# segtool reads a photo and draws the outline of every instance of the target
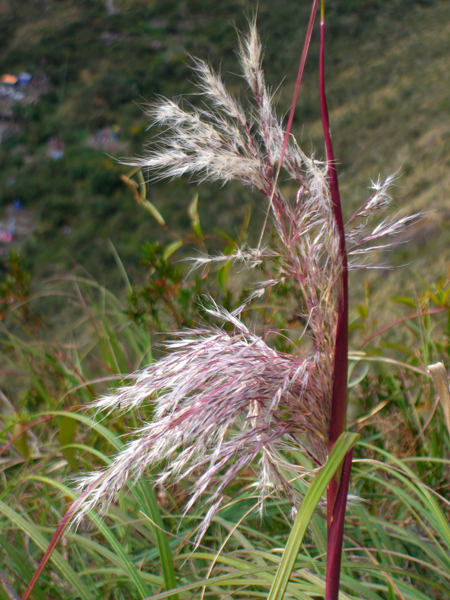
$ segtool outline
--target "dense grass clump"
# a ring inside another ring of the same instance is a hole
[[[5,277],[1,295],[8,301],[2,324],[2,455],[3,489],[0,504],[2,517],[1,598],[14,598],[7,585],[22,593],[58,522],[75,496],[67,481],[83,471],[110,464],[110,454],[120,449],[139,420],[151,418],[151,406],[142,405],[138,414],[94,417],[78,408],[121,381],[131,371],[151,361],[151,340],[148,334],[153,312],[142,309],[138,321],[128,319],[126,305],[92,280],[79,276],[53,282],[43,289],[19,292],[11,282],[27,280],[25,273]],[[365,501],[350,505],[344,539],[342,590],[349,598],[381,599],[400,593],[406,598],[445,598],[450,592],[448,509],[447,504],[449,435],[425,365],[448,357],[448,283],[444,280],[423,290],[417,300],[402,297],[392,304],[392,327],[381,333],[376,328],[377,313],[368,299],[354,313],[350,359],[350,426],[365,439],[356,446],[351,491]],[[101,519],[94,511],[65,536],[34,591],[36,597],[143,598],[176,584],[179,598],[201,593],[204,586],[209,597],[259,597],[268,593],[290,528],[288,502],[269,495],[261,521],[254,483],[254,472],[250,467],[226,491],[225,502],[196,551],[192,547],[202,520],[202,504],[191,516],[182,518],[182,510],[192,485],[191,476],[170,487],[153,489],[148,476],[126,489]],[[326,517],[320,510],[313,517],[287,590],[294,595],[324,594]],[[273,296],[264,313],[256,306],[251,313],[300,331],[304,325],[291,321],[288,289],[283,296]],[[50,323],[39,307],[40,297],[53,298],[56,311],[74,324],[54,339]],[[174,304],[180,302],[186,290],[170,288]],[[170,323],[170,313],[161,308],[161,317]]]

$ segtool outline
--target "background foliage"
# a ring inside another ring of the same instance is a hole
[[[109,285],[119,285],[107,240],[111,239],[133,278],[141,244],[160,235],[153,223],[141,219],[119,178],[121,169],[111,157],[141,155],[143,144],[152,136],[142,107],[158,93],[171,97],[194,92],[189,54],[212,60],[224,72],[232,91],[238,92],[235,28],[245,29],[246,13],[256,10],[256,2],[238,2],[114,0],[115,14],[108,14],[109,2],[60,0],[15,2],[4,0],[0,4],[2,39],[0,54],[0,72],[30,71],[36,77],[47,76],[47,82],[37,104],[13,106],[17,134],[0,145],[0,201],[4,207],[18,198],[35,211],[36,227],[24,251],[28,267],[41,276],[63,272],[76,261]],[[413,243],[401,245],[394,257],[386,257],[386,263],[404,264],[414,260],[414,268],[424,276],[431,268],[437,276],[445,269],[444,249],[448,227],[448,212],[450,143],[447,57],[449,53],[449,4],[443,0],[331,0],[326,4],[329,24],[327,83],[345,215],[366,196],[369,179],[399,171],[403,173],[397,189],[399,208],[424,209],[428,212],[413,234]],[[258,23],[265,46],[266,78],[276,92],[280,113],[287,112],[292,95],[294,79],[310,8],[308,1],[258,2]],[[199,205],[203,221],[210,231],[217,226],[234,236],[247,206],[253,206],[252,231],[257,232],[262,218],[261,199],[232,184],[222,189],[202,185]],[[293,129],[308,154],[312,148],[318,157],[323,157],[316,67],[319,36],[315,33]],[[186,231],[189,225],[184,208],[193,192],[182,182],[151,184],[149,195],[164,217],[170,215],[173,227]],[[115,125],[122,131],[114,147],[88,147],[98,130]],[[59,161],[50,161],[46,155],[48,141],[56,136],[65,143],[65,157]],[[410,277],[405,270],[389,278],[391,286]],[[426,265],[425,247],[433,257],[432,265]],[[202,99],[190,95],[189,100],[197,104]],[[8,185],[13,175],[17,183]]]

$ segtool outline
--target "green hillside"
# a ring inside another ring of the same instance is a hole
[[[258,8],[258,20],[262,39],[266,43],[265,64],[267,79],[277,91],[279,111],[288,111],[310,7],[310,1],[191,0],[119,0],[104,2],[93,0],[1,0],[0,5],[0,73],[26,72],[32,73],[34,85],[23,90],[24,99],[0,98],[1,121],[8,132],[0,145],[0,209],[3,215],[17,198],[34,221],[27,234],[18,240],[28,265],[38,277],[64,272],[75,263],[83,265],[95,277],[114,285],[116,270],[108,240],[112,241],[133,278],[142,242],[162,237],[157,225],[135,205],[131,195],[118,177],[125,171],[113,158],[141,155],[144,143],[152,137],[142,107],[158,93],[170,97],[194,92],[189,54],[209,59],[221,70],[232,90],[243,95],[235,54],[236,30],[245,28],[246,16]],[[381,258],[382,262],[399,264],[410,263],[424,276],[443,273],[448,262],[447,241],[450,216],[450,78],[448,66],[450,51],[450,4],[444,0],[332,0],[328,1],[328,94],[345,211],[367,197],[370,179],[396,172],[404,173],[397,183],[398,209],[428,211],[410,235],[412,243],[402,245],[391,255]],[[248,204],[253,206],[252,229],[255,233],[262,218],[263,199],[234,184],[223,188],[209,184],[200,187],[199,210],[205,230],[218,226],[234,235]],[[293,127],[305,150],[323,156],[317,85],[317,36],[316,30]],[[149,196],[174,229],[183,230],[190,224],[185,209],[196,188],[182,181],[149,185]],[[49,154],[63,143],[64,158],[53,160]],[[199,103],[199,97],[189,96],[190,102]],[[3,256],[9,245],[2,244]]]
[[[187,153],[200,148],[191,171],[201,162],[225,180],[231,173],[272,195],[280,219],[253,253],[245,245],[257,246],[268,200],[240,183],[198,185],[186,179],[145,183],[141,171],[127,177],[126,160],[143,155],[158,139],[145,114],[147,104],[162,95],[201,107],[204,99],[196,93],[192,56],[211,61],[243,104],[265,97],[252,75],[246,77],[255,94],[246,90],[235,53],[238,36],[255,13],[265,49],[265,73],[281,115],[289,111],[312,0],[0,0],[0,582],[0,600],[79,600],[321,598],[356,600],[442,600],[450,597],[450,398],[447,369],[450,355],[450,0],[327,0],[327,92],[345,221],[363,204],[350,226],[356,248],[368,217],[385,202],[383,190],[367,205],[371,182],[396,174],[390,216],[423,213],[392,250],[378,249],[380,269],[351,272],[348,299],[340,205],[333,170],[324,195],[322,173],[309,162],[303,178],[294,167],[272,187],[271,122],[259,107],[259,121],[247,127],[231,102],[222,102],[224,121],[207,114],[204,124],[184,118]],[[318,76],[319,31],[316,23],[292,130],[305,153],[324,159]],[[254,158],[260,135],[269,156],[263,168]],[[189,271],[185,256],[198,255],[197,268]]]

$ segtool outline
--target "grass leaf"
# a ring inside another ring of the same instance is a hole
[[[311,485],[305,497],[299,510],[286,546],[269,595],[267,600],[282,600],[304,537],[315,510],[329,483],[338,469],[348,451],[358,440],[359,435],[346,432],[339,437],[332,450],[326,463]]]

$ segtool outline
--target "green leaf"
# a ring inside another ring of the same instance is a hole
[[[30,523],[27,519],[18,513],[1,501],[0,502],[0,512],[4,514],[7,518],[26,534],[44,553],[48,546],[48,540],[40,533],[39,529],[34,523]],[[56,549],[50,559],[60,573],[62,578],[72,586],[82,600],[94,600],[94,596],[88,588],[83,583],[81,579]]]
[[[348,388],[351,388],[359,384],[366,376],[369,370],[369,362],[368,364],[367,362],[363,364],[361,372],[352,379],[349,380],[348,384]]]
[[[411,307],[415,309],[416,308],[416,304],[414,300],[406,296],[400,296],[398,297],[394,297],[392,300],[395,302],[404,304]]]
[[[67,416],[62,418],[59,434],[59,440],[62,447],[61,450],[63,456],[70,466],[74,471],[78,471],[78,464],[76,458],[76,451],[74,447],[65,447],[73,443],[76,433],[77,425],[77,421],[69,416]]]
[[[217,276],[217,280],[220,287],[223,293],[227,292],[226,291],[226,287],[227,283],[232,264],[232,263],[231,259],[230,261],[226,262],[224,266],[218,271]]]
[[[199,239],[204,239],[204,237],[201,229],[199,217],[197,208],[198,202],[198,192],[193,197],[193,198],[188,208],[188,214],[191,220],[191,224],[195,234]]]
[[[359,314],[362,319],[364,320],[367,318],[368,314],[368,310],[367,306],[360,304],[357,308]]]
[[[147,210],[158,223],[159,224],[164,227],[166,225],[165,222],[164,218],[162,216],[156,208],[150,201],[146,200],[140,200],[140,204]]]
[[[145,486],[142,482],[138,482],[132,490],[144,515],[151,520],[154,525],[155,534],[161,559],[165,584],[168,589],[176,587],[176,581],[172,555],[167,534],[155,496],[154,492],[149,486]],[[123,444],[118,437],[103,425],[84,415],[76,413],[71,413],[71,417],[95,430],[112,444],[115,449],[119,451],[123,448]],[[66,416],[66,413],[59,411],[55,411],[50,414]],[[174,592],[172,600],[177,600],[177,596]]]
[[[169,543],[168,535],[165,529],[160,510],[153,490],[142,482],[138,482],[132,490],[138,502],[142,512],[152,523],[154,528],[154,532],[156,537],[162,565],[165,587],[169,590],[176,588],[177,583],[175,573],[172,554]],[[169,595],[170,600],[178,600],[178,594],[175,592]]]
[[[218,228],[214,228],[214,230],[213,231],[220,237],[226,241],[230,242],[232,244],[236,244],[235,240],[232,238],[225,232]]]
[[[87,514],[110,545],[123,571],[135,585],[142,598],[146,597],[149,591],[140,573],[124,550],[121,543],[117,538],[112,528],[108,527],[107,523],[91,509]],[[27,479],[38,481],[44,483],[50,487],[54,487],[64,493],[64,495],[74,500],[76,497],[73,491],[61,483],[47,477],[37,476],[32,476]]]
[[[18,436],[16,440],[14,441],[14,445],[18,452],[28,461],[31,455],[31,451],[29,447],[28,442],[26,430],[24,424],[21,422],[17,422],[13,427],[12,431],[13,437]]]
[[[33,570],[27,560],[24,561],[23,550],[16,547],[12,544],[4,537],[0,535],[0,546],[6,554],[8,558],[8,562],[13,564],[22,581],[30,581],[33,575]],[[37,585],[34,590],[34,599],[46,600],[45,596],[40,588]],[[8,595],[7,600],[12,600]],[[9,536],[10,532],[8,532]]]
[[[177,240],[169,244],[165,247],[162,257],[163,256],[164,260],[166,260],[180,248],[184,245],[182,240]]]
[[[83,414],[71,412],[70,417],[78,421],[97,432],[109,442],[116,450],[120,450],[123,446],[122,442],[118,438],[117,436],[106,427],[93,419]],[[68,413],[64,411],[45,411],[37,415],[42,417],[46,415],[68,417]]]
[[[347,452],[356,442],[361,437],[357,434],[346,432],[339,437],[328,458],[327,463],[323,466],[311,485],[306,494],[299,510],[288,540],[267,600],[282,600],[298,555],[303,539],[316,508],[329,483],[340,466]]]
[[[246,210],[239,235],[239,241],[241,241],[245,234],[249,225],[251,216],[251,207],[249,206]]]
[[[399,343],[384,343],[383,347],[392,349],[397,350],[408,355],[410,355],[412,352],[411,348],[409,348],[406,346]]]

